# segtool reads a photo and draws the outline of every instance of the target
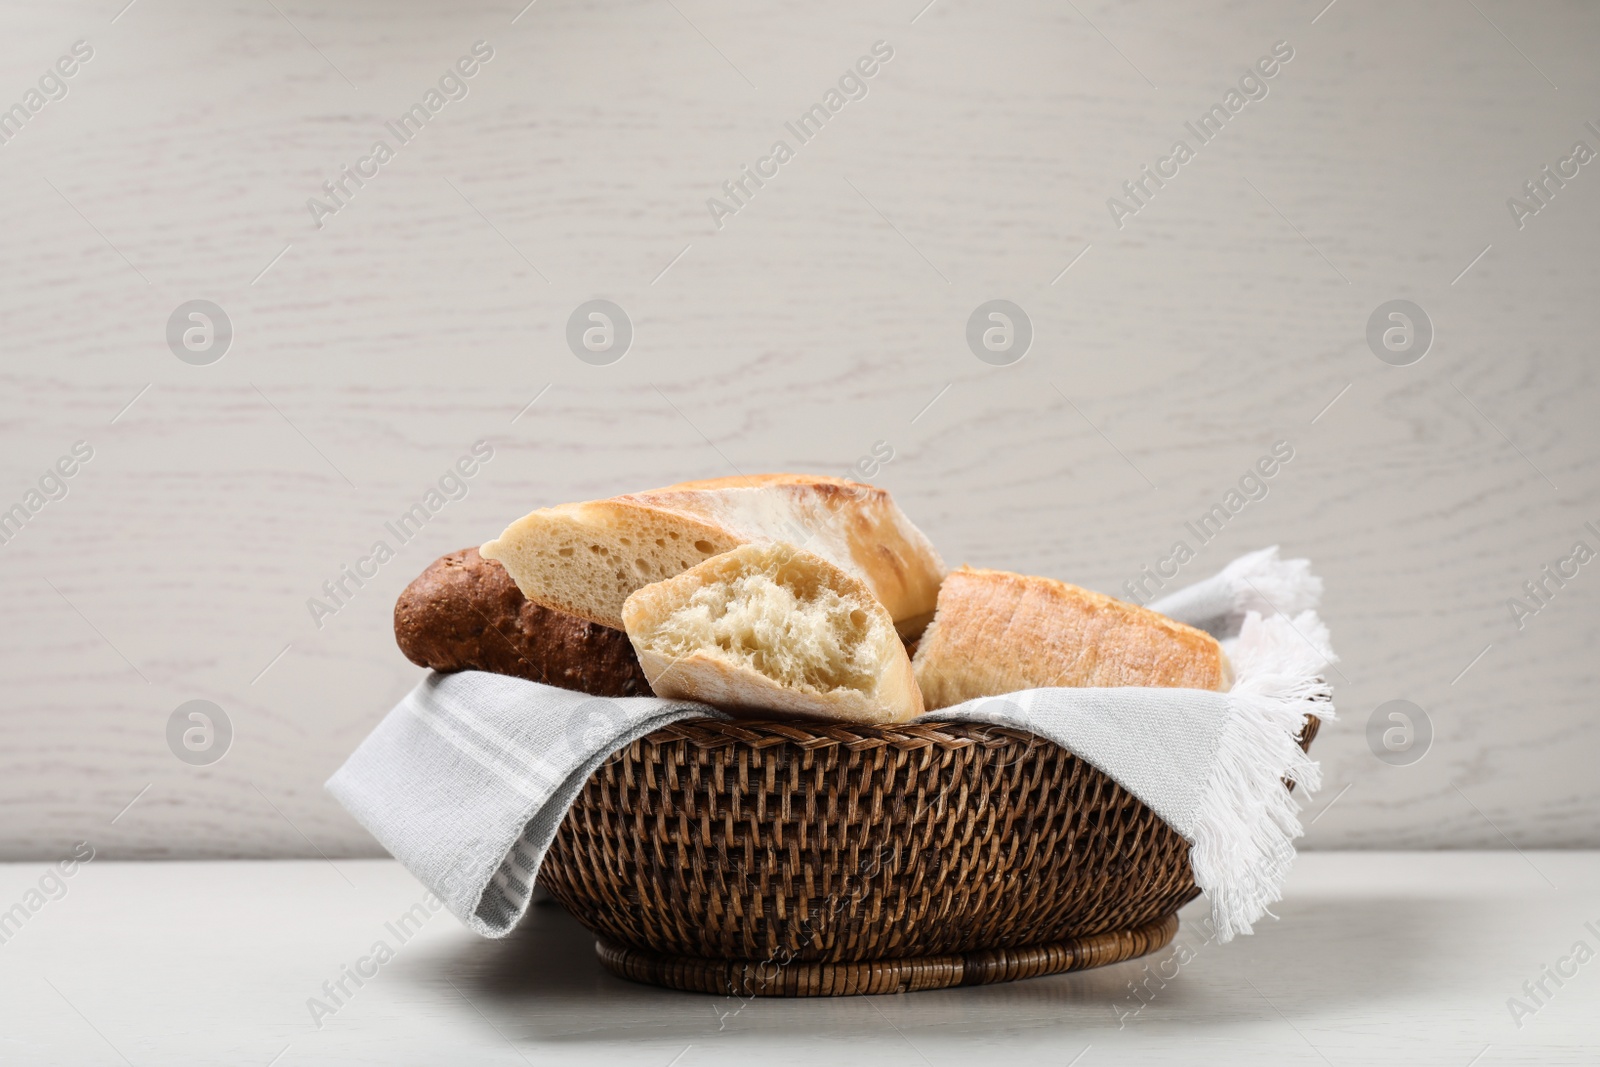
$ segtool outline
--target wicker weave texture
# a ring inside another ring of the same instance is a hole
[[[883,728],[794,722],[688,720],[664,728],[614,754],[588,781],[545,858],[539,879],[581,922],[617,949],[705,960],[767,961],[788,964],[899,959],[1051,945],[1160,923],[1197,895],[1182,838],[1106,775],[1057,746],[1025,732],[978,724],[915,724]]]

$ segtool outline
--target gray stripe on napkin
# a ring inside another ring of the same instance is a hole
[[[647,697],[600,698],[484,671],[429,675],[386,716],[327,783],[327,788],[368,831],[470,928],[487,937],[504,937],[527,910],[534,874],[568,809],[590,774],[614,752],[669,723],[687,718],[728,716],[705,705]]]

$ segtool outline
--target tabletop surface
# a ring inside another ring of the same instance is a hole
[[[395,922],[427,894],[405,870],[391,861],[156,863],[81,862],[63,879],[41,863],[0,867],[0,1062],[33,1064],[601,1064],[646,1067],[733,1064],[1015,1065],[1182,1064],[1592,1064],[1600,1061],[1600,963],[1600,852],[1311,853],[1301,856],[1276,921],[1228,945],[1207,944],[1197,934],[1204,901],[1189,906],[1175,943],[1143,961],[1009,984],[889,996],[804,1000],[744,999],[682,993],[629,983],[601,969],[588,934],[557,905],[536,906],[520,930],[501,943],[478,939],[441,909],[402,940]],[[335,997],[324,991],[360,959],[382,957],[374,975]]]

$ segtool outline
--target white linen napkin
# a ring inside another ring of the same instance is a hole
[[[1066,748],[1113,778],[1189,841],[1195,883],[1209,898],[1219,941],[1247,932],[1278,898],[1293,859],[1300,798],[1320,785],[1318,767],[1294,742],[1306,715],[1332,720],[1331,692],[1319,673],[1335,659],[1314,609],[1322,588],[1304,560],[1278,560],[1276,547],[1242,557],[1217,575],[1159,601],[1174,617],[1220,635],[1233,663],[1236,680],[1228,693],[1168,688],[1047,688],[976,700],[925,715],[929,721],[978,721],[1026,730]],[[527,911],[539,864],[586,779],[612,753],[668,723],[691,717],[730,718],[707,705],[649,697],[599,698],[516,678],[478,672],[429,675],[386,716],[326,784],[332,795],[469,928],[491,939],[506,936]]]

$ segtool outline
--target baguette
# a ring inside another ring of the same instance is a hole
[[[937,613],[917,647],[913,668],[926,706],[930,711],[973,699],[1041,687],[1157,686],[1223,690],[1231,685],[1231,668],[1218,642],[1208,634],[1149,610],[1056,580],[964,567],[949,573],[939,594]]]
[[[636,590],[623,605],[624,622],[647,678],[658,696],[696,699],[745,715],[772,712],[871,724],[901,723],[921,713],[922,705],[907,654],[888,613],[864,583],[824,559],[785,543],[749,544],[710,559],[678,575]]]
[[[502,563],[528,600],[614,628],[623,629],[622,604],[637,589],[676,575],[716,555],[747,543],[783,541],[798,544],[864,582],[888,611],[901,635],[915,638],[932,618],[944,565],[930,542],[906,517],[884,490],[834,477],[796,474],[766,474],[688,482],[650,491],[538,510],[512,523],[499,537],[482,545],[482,556]]]
[[[499,563],[483,559],[475,547],[444,555],[428,567],[400,596],[394,610],[395,639],[401,650],[414,664],[440,671],[479,670],[515,676],[599,696],[616,697],[650,695],[650,689],[626,634],[527,601]]]

